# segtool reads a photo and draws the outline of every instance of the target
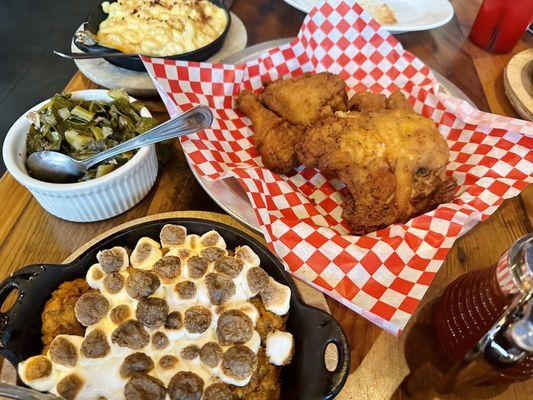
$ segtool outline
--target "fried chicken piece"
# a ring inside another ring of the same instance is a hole
[[[400,91],[396,91],[389,96],[386,103],[386,108],[389,109],[399,109],[407,111],[413,111],[413,109],[411,105],[407,99]]]
[[[384,109],[386,108],[387,100],[386,96],[382,94],[377,94],[370,92],[361,92],[356,94],[350,98],[348,105],[350,110],[359,111],[367,111]]]
[[[253,136],[255,145],[266,167],[276,172],[287,174],[298,165],[298,159],[295,150],[296,143],[303,132],[303,128],[291,124],[262,105],[254,94],[246,90],[241,92],[237,100],[237,105],[240,111],[251,118],[254,132]]]
[[[57,335],[66,334],[83,336],[86,328],[80,324],[77,319],[74,310],[77,300],[84,294],[89,292],[90,288],[84,278],[75,280],[64,282],[52,293],[52,297],[47,302],[42,313],[42,341],[44,345],[43,354],[47,351],[50,344]]]
[[[411,111],[396,108],[391,110],[340,113],[320,121],[305,131],[306,139],[296,149],[301,162],[307,165],[319,168],[327,175],[338,177],[346,184],[348,193],[343,204],[343,216],[356,234],[363,234],[383,228],[391,224],[405,222],[415,215],[427,211],[441,202],[449,201],[454,195],[455,183],[445,176],[445,166],[449,157],[449,150],[446,141],[439,133],[433,121]]]
[[[408,111],[413,111],[411,105],[405,96],[400,91],[396,91],[387,98],[384,94],[377,94],[370,92],[363,92],[357,93],[350,98],[348,105],[349,110],[356,111],[373,111],[385,109],[400,109]]]
[[[267,84],[266,88],[259,96],[260,101],[269,109],[292,124],[296,125],[307,126],[321,117],[331,115],[336,111],[347,111],[347,101],[346,84],[338,75],[326,72],[316,74],[305,74],[293,79],[278,80]]]

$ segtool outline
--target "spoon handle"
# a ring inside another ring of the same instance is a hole
[[[133,54],[117,52],[99,53],[82,53],[62,52],[54,50],[53,53],[63,58],[70,59],[86,59],[109,58],[124,58],[137,57],[139,54]]]
[[[177,117],[173,118],[138,136],[80,162],[84,167],[88,168],[102,161],[122,153],[159,142],[191,134],[205,129],[209,127],[213,120],[213,115],[209,108],[203,105],[194,108]]]
[[[43,393],[33,390],[17,386],[4,383],[0,383],[0,395],[13,399],[28,400],[61,400],[62,398],[52,394],[47,393]]]

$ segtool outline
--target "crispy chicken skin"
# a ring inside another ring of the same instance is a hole
[[[305,74],[293,79],[278,80],[267,84],[266,88],[259,96],[260,101],[272,111],[292,124],[306,126],[325,116],[331,115],[336,111],[347,111],[347,102],[346,83],[337,75],[326,72],[315,74]]]
[[[77,301],[82,295],[90,290],[90,288],[84,279],[76,279],[76,280],[64,282],[53,293],[51,298],[47,301],[42,314],[42,339],[44,346],[43,353],[46,353],[50,344],[55,337],[60,334],[67,334],[83,336],[85,329],[77,320],[74,309]]]
[[[347,97],[344,80],[334,74],[324,72],[317,74],[305,74],[293,79],[279,80],[269,83],[261,94],[257,96],[246,90],[241,93],[237,100],[238,109],[252,120],[255,144],[267,168],[279,173],[288,174],[298,165],[298,160],[295,150],[296,143],[300,140],[306,126],[320,118],[331,115],[336,111],[347,111]]]
[[[276,172],[287,174],[298,165],[298,159],[295,150],[296,143],[303,132],[303,127],[293,125],[277,115],[262,105],[254,94],[248,91],[242,91],[237,100],[237,105],[240,111],[251,118],[253,126],[253,135],[254,143],[266,167]]]
[[[399,109],[407,111],[413,111],[413,109],[411,105],[407,99],[400,91],[396,91],[389,96],[386,103],[386,108],[389,109]]]
[[[343,205],[343,216],[352,228],[354,234],[363,234],[380,229],[394,223],[405,222],[414,215],[425,212],[440,203],[448,201],[453,197],[455,183],[445,176],[445,168],[449,155],[447,143],[437,130],[433,121],[404,108],[406,104],[396,97],[394,103],[403,106],[399,108],[370,111],[340,113],[322,120],[307,129],[305,134],[306,140],[301,142],[296,149],[301,162],[307,165],[321,169],[327,175],[337,177],[346,184],[348,192]]]
[[[350,98],[348,105],[350,110],[357,111],[369,111],[382,109],[386,109],[387,100],[386,96],[382,94],[376,94],[369,92],[356,93],[356,94]]]
[[[400,109],[408,111],[413,111],[413,110],[409,102],[401,92],[398,91],[391,94],[388,98],[382,94],[377,94],[369,92],[360,92],[351,97],[348,104],[349,110],[356,111],[373,111],[385,109]]]
[[[278,80],[267,84],[263,92],[257,96],[247,91],[240,93],[237,103],[239,110],[252,119],[255,143],[266,167],[274,171],[287,174],[300,163],[322,170],[326,175],[339,178],[347,187],[343,209],[343,216],[355,234],[363,234],[383,228],[391,224],[405,222],[413,216],[427,211],[439,204],[451,200],[455,190],[455,182],[445,176],[445,166],[449,157],[449,150],[445,140],[439,133],[433,121],[415,113],[409,102],[400,91],[388,96],[368,92],[358,93],[348,101],[344,81],[337,75],[324,72],[317,74],[305,74],[294,79]]]

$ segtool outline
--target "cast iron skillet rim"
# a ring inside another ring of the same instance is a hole
[[[216,39],[204,46],[193,51],[167,56],[155,57],[157,58],[173,60],[189,60],[206,52],[206,59],[214,55],[221,47],[231,27],[232,20],[231,13],[223,0],[207,0],[222,8],[225,12],[227,19],[227,23],[225,29]],[[141,71],[145,71],[142,61],[139,56],[105,60],[126,69]],[[86,53],[96,54],[106,52],[123,53],[119,50],[98,44],[93,47],[79,46],[75,40],[75,34],[74,32],[73,39],[75,46]],[[88,23],[94,14],[101,11],[101,2],[92,8],[87,17],[83,25],[83,30],[88,30],[95,35],[97,33],[88,29]],[[127,63],[140,63],[138,67],[128,66]],[[211,53],[211,48],[215,48],[214,52]]]
[[[141,231],[152,226],[162,226],[167,223],[174,223],[194,226],[196,231],[200,230],[199,234],[218,228],[234,235],[243,237],[256,247],[256,251],[261,258],[266,258],[270,261],[271,267],[283,276],[285,282],[292,290],[291,296],[297,307],[304,310],[294,315],[302,315],[312,321],[323,319],[318,328],[322,328],[312,335],[317,343],[317,352],[320,358],[319,364],[314,369],[321,371],[327,381],[323,389],[330,392],[317,394],[324,400],[333,399],[343,387],[349,374],[350,353],[346,337],[341,327],[335,319],[329,314],[304,302],[292,278],[285,269],[276,255],[256,239],[247,233],[232,226],[221,222],[192,217],[165,217],[128,226],[107,236],[91,245],[69,263],[61,264],[36,264],[24,267],[10,275],[0,286],[0,298],[2,304],[5,300],[5,296],[15,289],[19,290],[18,298],[10,309],[4,313],[0,313],[0,340],[0,351],[15,367],[19,362],[18,358],[9,350],[9,346],[5,347],[3,340],[6,333],[12,331],[5,329],[9,322],[4,325],[3,321],[12,318],[18,304],[22,304],[25,296],[24,285],[20,285],[17,279],[31,280],[31,276],[37,276],[48,268],[57,267],[73,268],[92,252],[100,248],[104,248],[121,237],[129,234],[133,230]],[[327,347],[331,342],[335,345],[338,356],[338,362],[335,370],[329,371],[325,366],[323,358]]]

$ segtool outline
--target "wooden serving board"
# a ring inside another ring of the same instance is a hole
[[[97,236],[80,247],[63,261],[63,263],[68,263],[74,260],[94,244],[117,232],[133,226],[147,222],[170,218],[195,218],[219,222],[236,228],[251,236],[266,246],[264,238],[239,223],[230,216],[214,212],[200,211],[179,211],[173,212],[161,213],[133,220],[119,225]],[[323,294],[317,290],[299,281],[295,281],[301,296],[306,303],[329,313],[329,307]],[[16,384],[16,371],[10,362],[3,362],[0,374],[0,381],[13,384]],[[334,348],[329,348],[326,352],[326,364],[330,369],[334,369],[337,363],[337,356]],[[5,398],[0,396],[0,400]]]
[[[505,69],[503,75],[505,92],[510,102],[521,117],[528,120],[533,121],[533,47],[517,54],[510,60]]]

